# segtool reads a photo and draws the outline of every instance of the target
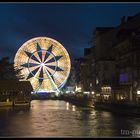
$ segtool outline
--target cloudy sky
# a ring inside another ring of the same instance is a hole
[[[90,47],[89,43],[92,35],[93,30],[97,27],[118,26],[120,23],[120,18],[123,16],[130,16],[134,15],[138,12],[140,12],[140,3],[107,3],[65,3],[23,3],[0,3],[0,58],[4,56],[8,56],[12,59],[14,59],[15,54],[18,49],[23,43],[32,38],[40,36],[44,36],[52,38],[60,42],[66,48],[70,55],[72,59],[77,58],[83,56],[84,52],[84,48]]]

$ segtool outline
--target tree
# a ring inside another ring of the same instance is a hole
[[[2,57],[4,58],[0,59],[0,80],[19,80],[24,78],[22,74],[21,76],[21,70],[23,69],[20,69],[16,70],[14,66],[14,63],[10,63],[9,61],[9,57]]]

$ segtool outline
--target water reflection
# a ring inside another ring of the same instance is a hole
[[[36,137],[107,137],[130,136],[140,136],[133,133],[135,129],[135,133],[140,130],[140,118],[129,117],[110,113],[105,111],[100,111],[89,108],[77,107],[67,102],[56,100],[57,101],[51,100],[33,100],[30,108],[0,108],[0,136],[7,136]],[[121,130],[123,130],[128,130],[132,133],[130,134],[124,134],[127,133]]]

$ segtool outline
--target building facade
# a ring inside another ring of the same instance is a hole
[[[122,17],[120,25],[115,27],[97,27],[94,32],[92,40],[92,47],[85,50],[85,54],[83,58],[77,59],[76,64],[76,77],[79,78],[77,84],[79,83],[83,90],[90,91],[90,84],[93,90],[97,96],[97,99],[104,101],[138,102],[140,99],[140,42],[140,12],[134,16],[128,17]]]
[[[7,106],[5,105],[11,106],[15,106],[17,104],[23,103],[27,103],[29,106],[31,99],[31,92],[33,89],[29,81],[25,81],[9,80],[1,80],[0,83],[0,106]]]

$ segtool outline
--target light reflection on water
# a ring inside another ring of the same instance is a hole
[[[114,137],[121,136],[121,130],[136,130],[134,129],[140,130],[140,118],[129,117],[113,114],[109,112],[104,111],[100,111],[92,109],[80,107],[77,107],[67,102],[56,100],[33,100],[30,108],[14,108],[16,109],[8,108],[0,108],[0,136],[7,136],[36,137]]]

